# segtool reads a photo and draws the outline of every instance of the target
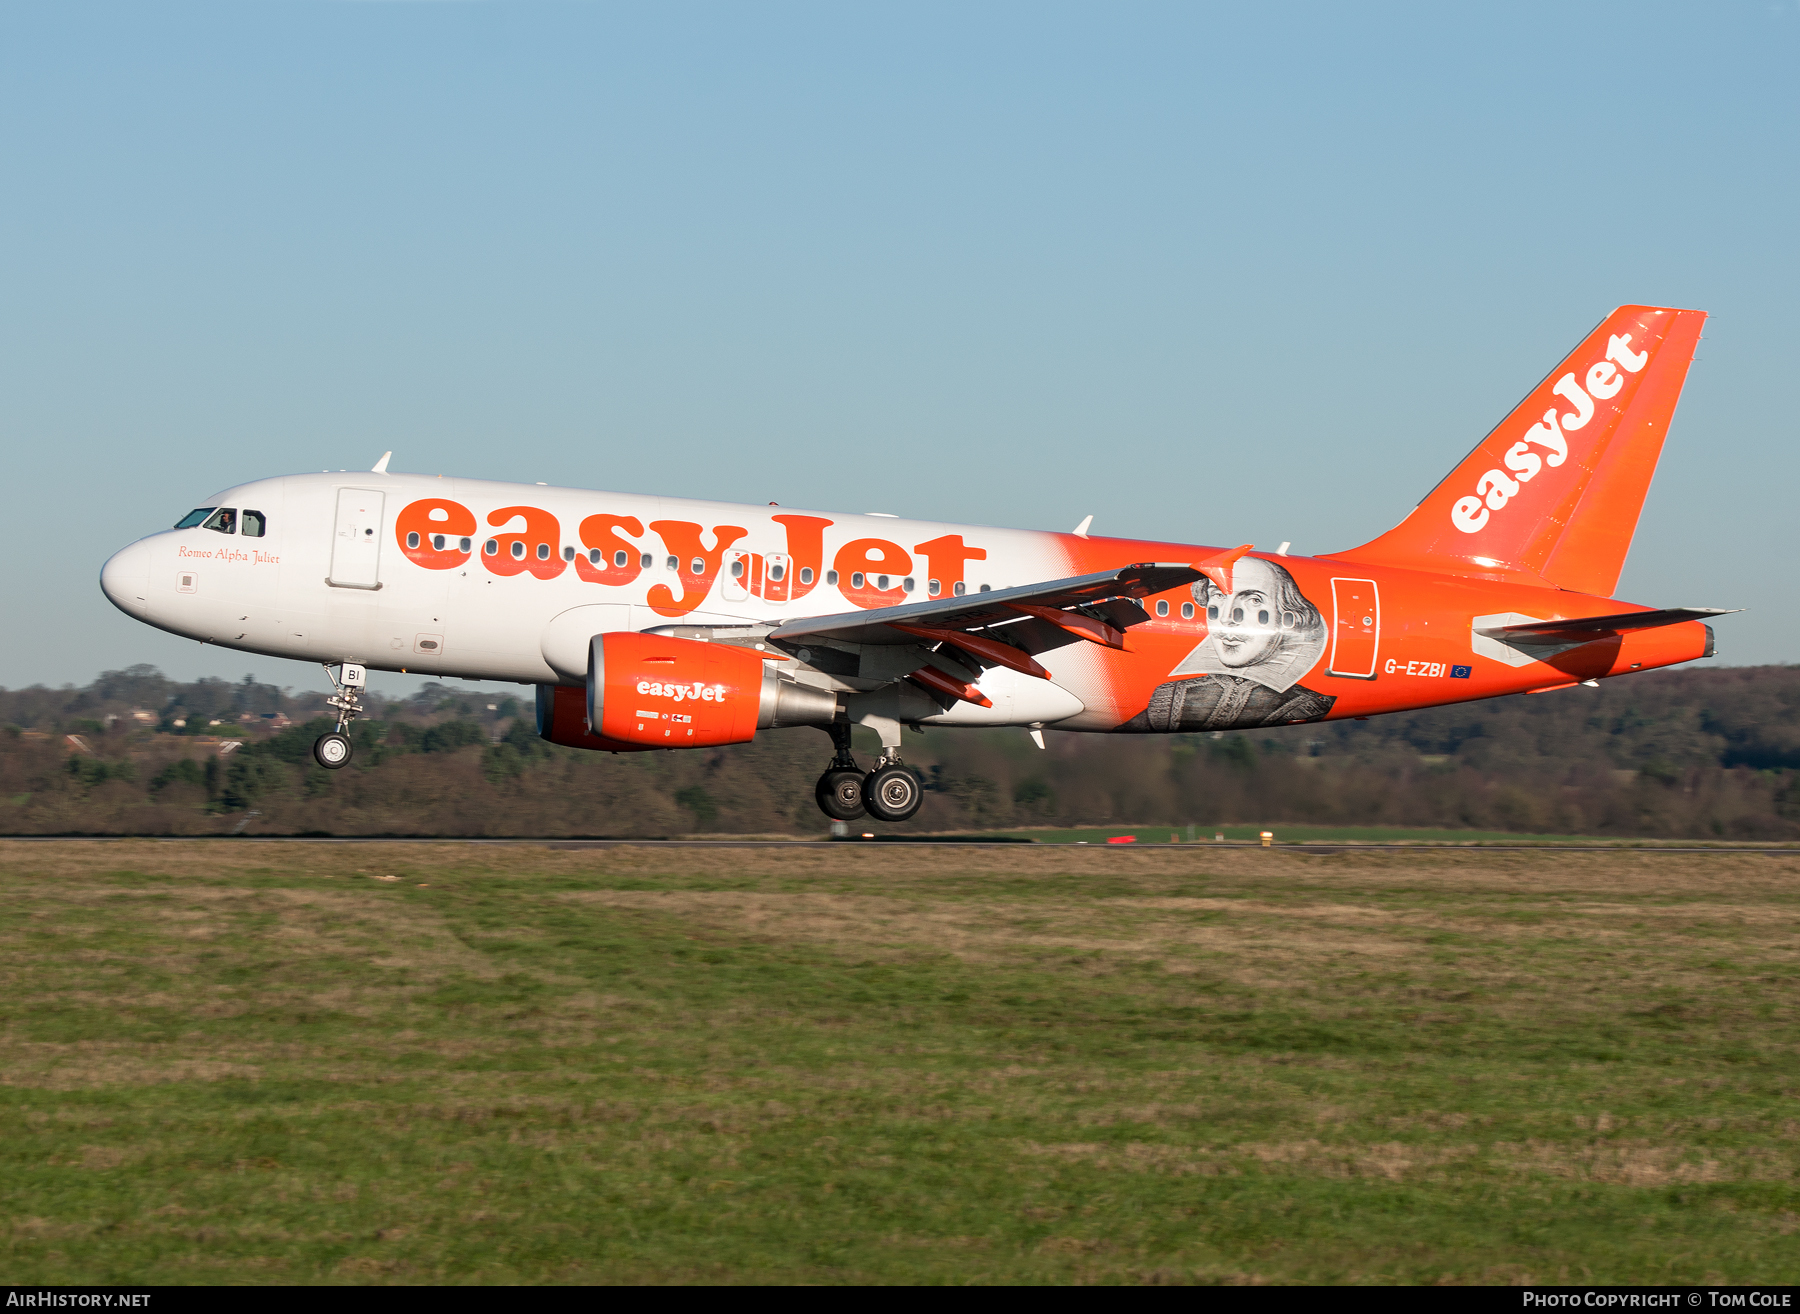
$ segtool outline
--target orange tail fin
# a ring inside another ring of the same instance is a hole
[[[1334,556],[1361,562],[1536,583],[1607,597],[1614,591],[1705,317],[1703,312],[1627,305],[1613,312],[1394,529],[1369,543]]]

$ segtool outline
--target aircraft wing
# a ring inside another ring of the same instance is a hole
[[[778,643],[825,637],[864,645],[906,645],[920,642],[920,626],[930,630],[967,632],[1076,607],[1092,607],[1116,599],[1138,599],[1201,579],[1201,572],[1186,564],[1140,563],[1115,570],[999,590],[933,599],[886,608],[795,619],[775,629],[767,638]],[[1108,608],[1113,624],[1121,627],[1148,619],[1139,607]]]
[[[1503,642],[1520,642],[1534,644],[1576,644],[1631,631],[1656,628],[1696,620],[1705,620],[1742,609],[1670,608],[1607,616],[1570,618],[1477,629],[1476,634]]]

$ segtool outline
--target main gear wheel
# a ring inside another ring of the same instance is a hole
[[[916,814],[922,804],[923,792],[918,778],[904,765],[891,764],[875,768],[862,780],[861,801],[869,814],[884,822],[904,822]]]
[[[828,817],[838,821],[852,821],[861,818],[866,813],[862,797],[863,773],[853,768],[833,767],[824,772],[816,784],[815,794],[819,807]]]

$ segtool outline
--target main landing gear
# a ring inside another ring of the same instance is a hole
[[[868,814],[884,822],[897,823],[910,819],[922,806],[922,791],[916,777],[901,762],[897,748],[887,748],[873,770],[864,775],[857,767],[850,750],[850,724],[840,722],[824,727],[831,734],[836,752],[829,766],[816,783],[815,796],[822,811],[833,820],[850,822]]]
[[[835,751],[832,761],[815,786],[815,796],[821,811],[834,820],[847,822],[861,818],[865,811],[861,795],[863,774],[857,767],[851,752],[851,728],[848,723],[834,722],[824,727],[832,737]]]
[[[334,675],[332,666],[327,665],[326,670],[335,690],[333,696],[327,699],[327,704],[338,710],[336,728],[316,740],[312,750],[315,761],[323,768],[335,770],[348,764],[353,754],[352,743],[345,732],[354,719],[363,712],[360,699],[361,691],[366,688],[366,668],[359,664],[346,662],[341,665],[339,674]]]
[[[918,779],[895,757],[884,757],[862,782],[862,795],[865,808],[871,814],[884,821],[900,822],[910,819],[922,805],[922,791]]]

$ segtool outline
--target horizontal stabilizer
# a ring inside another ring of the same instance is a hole
[[[776,642],[790,642],[810,637],[829,638],[858,644],[903,645],[918,643],[917,631],[906,628],[924,625],[946,630],[972,630],[1021,620],[1021,613],[1010,604],[1022,603],[1059,609],[1094,604],[1117,598],[1144,598],[1201,579],[1201,571],[1184,564],[1140,563],[1109,571],[1005,589],[840,614],[795,619],[774,630],[767,638]]]
[[[1586,642],[1626,632],[1650,629],[1729,614],[1742,609],[1692,608],[1670,608],[1614,615],[1560,619],[1492,627],[1476,628],[1475,633],[1501,642],[1568,645]]]

